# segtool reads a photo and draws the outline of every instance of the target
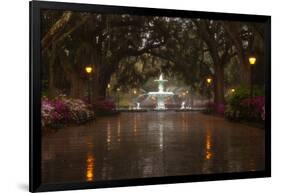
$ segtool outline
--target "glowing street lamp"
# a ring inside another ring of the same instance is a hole
[[[251,78],[250,82],[251,80],[250,85],[250,95],[252,99],[253,96],[253,70],[255,63],[256,65],[256,59],[257,61],[256,57],[252,56],[250,58],[249,56],[250,71],[250,78]]]
[[[135,90],[132,92],[135,94],[137,94],[137,91]]]
[[[209,85],[210,84],[212,83],[212,79],[211,78],[207,78],[206,81]]]
[[[88,81],[89,79],[88,84],[88,101],[91,105],[91,80],[92,76],[91,75],[93,71],[93,67],[89,65],[85,67],[85,71],[88,75],[89,76],[88,79],[89,77]]]
[[[256,58],[254,57],[249,57],[249,61],[250,65],[255,65],[256,61]]]
[[[90,66],[86,66],[85,69],[85,70],[87,74],[91,74],[93,70],[94,69]]]
[[[231,92],[234,93],[235,91],[234,87],[233,89],[232,87]]]

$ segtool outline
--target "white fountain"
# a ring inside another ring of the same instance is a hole
[[[179,109],[185,109],[185,104],[184,100],[181,104],[181,108]]]
[[[136,109],[138,110],[142,109],[140,107],[140,103],[139,102],[135,103],[137,104]]]
[[[149,92],[148,94],[149,96],[153,96],[157,99],[157,103],[156,110],[163,110],[165,109],[165,105],[164,101],[165,97],[174,95],[174,93],[172,92],[168,92],[164,91],[164,82],[166,82],[169,80],[165,80],[164,81],[163,76],[161,72],[159,79],[153,81],[158,82],[158,91],[156,92]]]

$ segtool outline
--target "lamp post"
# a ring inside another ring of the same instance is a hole
[[[117,107],[119,110],[119,104],[120,98],[119,94],[120,96],[120,88],[117,88]]]
[[[253,69],[256,62],[256,57],[251,56],[250,58],[249,56],[250,71],[250,97],[253,98]]]
[[[111,86],[109,83],[107,86],[107,95],[106,93],[107,97],[108,99],[110,95],[110,90]]]
[[[186,92],[183,92],[182,94],[183,98],[182,103],[183,101],[186,105]]]
[[[211,101],[211,87],[210,87],[212,83],[212,77],[211,79],[210,77],[206,79],[207,84],[209,93],[208,92],[209,105]]]
[[[90,105],[91,103],[91,82],[92,76],[91,75],[93,71],[93,67],[89,65],[85,67],[85,70],[88,75],[88,101]]]
[[[133,100],[132,100],[134,105],[133,108],[139,108],[138,107],[138,102],[136,97],[137,91],[135,88],[132,92],[133,96]],[[136,103],[136,107],[135,106]]]
[[[186,90],[186,101],[188,108],[190,105],[190,101],[189,92],[190,91]]]

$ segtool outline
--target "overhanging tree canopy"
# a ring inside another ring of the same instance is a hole
[[[214,95],[216,103],[224,103],[224,96],[225,80],[232,80],[225,78],[227,66],[234,61],[240,66],[241,72],[236,72],[240,82],[248,83],[249,72],[247,58],[251,52],[259,53],[263,58],[263,26],[253,23],[232,22],[212,20],[144,16],[95,14],[53,10],[49,10],[42,13],[42,38],[41,42],[43,58],[43,68],[46,72],[44,76],[47,81],[46,88],[52,96],[57,90],[61,90],[74,97],[83,97],[85,90],[85,82],[88,78],[83,70],[85,66],[91,64],[94,68],[93,78],[94,98],[105,95],[107,85],[114,74],[117,79],[117,84],[135,87],[143,84],[149,77],[157,75],[159,71],[181,77],[186,83],[195,89],[201,84],[205,77],[210,75],[214,77]],[[59,83],[58,79],[63,79],[64,84]]]

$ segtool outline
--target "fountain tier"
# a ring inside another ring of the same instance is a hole
[[[164,100],[165,97],[174,95],[174,93],[172,92],[168,92],[164,91],[164,82],[166,82],[169,80],[165,80],[164,81],[162,73],[161,75],[160,73],[160,76],[158,80],[156,80],[154,81],[158,83],[158,91],[156,92],[149,92],[148,95],[150,96],[154,96],[157,100],[157,104],[156,109],[159,110],[165,109],[165,105]]]

